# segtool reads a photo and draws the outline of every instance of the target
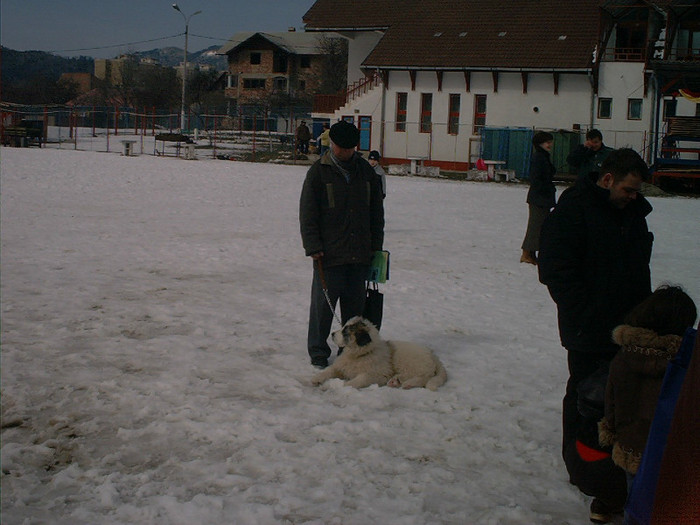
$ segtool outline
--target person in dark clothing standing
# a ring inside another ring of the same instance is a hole
[[[332,307],[340,300],[342,323],[363,312],[365,297],[365,282],[374,252],[382,250],[384,233],[384,213],[381,183],[373,168],[355,150],[360,138],[359,130],[351,123],[339,121],[330,128],[330,151],[311,166],[304,182],[300,200],[300,230],[305,253],[313,259],[314,267],[307,346],[312,365],[321,368],[327,367],[331,351],[327,341],[333,320],[333,312],[326,300],[321,280],[321,265]]]
[[[650,261],[653,237],[647,226],[646,217],[652,210],[651,205],[639,192],[648,172],[647,166],[638,154],[629,148],[611,152],[602,165],[600,172],[578,180],[574,186],[563,192],[553,211],[545,220],[542,228],[538,264],[540,281],[545,284],[557,306],[561,344],[567,349],[569,377],[563,402],[563,450],[575,438],[580,416],[577,409],[577,387],[580,382],[614,357],[618,349],[611,339],[612,329],[620,323],[630,309],[651,294]]]
[[[567,158],[567,163],[576,170],[579,178],[586,178],[590,172],[599,172],[604,161],[613,149],[604,145],[602,134],[598,129],[591,129],[586,134],[586,141],[571,151]]]
[[[550,210],[554,207],[556,189],[553,182],[553,178],[556,170],[550,159],[550,154],[553,144],[553,137],[549,132],[540,131],[534,134],[532,141],[534,148],[530,165],[530,187],[527,195],[528,211],[528,223],[525,237],[522,246],[521,262],[537,265],[537,258],[536,253],[539,249],[540,231],[543,223]]]
[[[298,127],[296,131],[297,147],[300,153],[308,154],[309,150],[309,144],[311,137],[311,133],[305,121],[302,121]]]

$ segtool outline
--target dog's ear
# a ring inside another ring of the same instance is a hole
[[[369,345],[372,341],[370,334],[364,329],[359,329],[355,334],[355,338],[357,345],[361,347]]]

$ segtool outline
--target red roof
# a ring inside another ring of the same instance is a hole
[[[404,11],[411,11],[423,2],[412,0],[317,0],[302,18],[308,29],[320,29],[324,27],[330,27],[356,30],[369,28],[380,29],[389,27]]]
[[[317,0],[304,17],[307,30],[354,30],[387,28],[383,37],[363,63],[364,67],[394,69],[470,69],[579,70],[590,68],[598,36],[598,26],[600,13],[598,0],[442,0]]]

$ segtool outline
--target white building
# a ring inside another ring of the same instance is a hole
[[[663,133],[663,119],[673,115],[699,116],[698,104],[659,84],[669,75],[658,75],[654,64],[684,57],[700,65],[700,8],[686,2],[670,0],[655,2],[579,0],[570,3],[553,0],[480,0],[462,1],[413,0],[373,0],[360,12],[353,0],[317,0],[304,17],[307,31],[336,31],[349,40],[348,80],[356,82],[339,108],[314,112],[315,119],[352,119],[362,132],[360,150],[378,149],[389,163],[408,162],[412,157],[445,169],[463,171],[480,156],[482,127],[493,127],[580,131],[596,128],[603,132],[605,144],[614,147],[632,146],[652,162],[656,137]]]

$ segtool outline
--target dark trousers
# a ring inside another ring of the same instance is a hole
[[[566,388],[566,392],[563,402],[563,435],[562,456],[568,444],[576,440],[576,434],[583,417],[579,412],[578,407],[578,395],[577,390],[579,383],[598,370],[603,363],[610,362],[613,358],[615,353],[602,353],[584,352],[568,350],[568,361],[569,377]]]
[[[525,237],[522,244],[522,249],[533,253],[539,251],[540,241],[540,232],[545,219],[549,213],[548,209],[538,206],[532,204],[528,204],[528,222]]]
[[[323,268],[324,275],[330,300],[334,308],[340,299],[341,320],[343,324],[352,317],[362,315],[365,299],[365,282],[369,269],[368,265],[360,264],[355,265],[351,264]],[[327,358],[332,354],[327,341],[330,333],[334,316],[324,294],[319,273],[316,264],[314,264],[309,324],[307,344],[309,354],[312,360],[316,358]]]

